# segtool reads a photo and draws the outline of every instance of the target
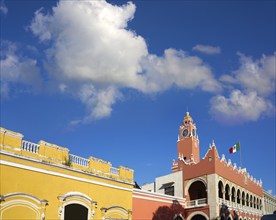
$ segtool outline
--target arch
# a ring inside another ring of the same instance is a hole
[[[234,202],[236,201],[236,191],[234,185],[231,190],[231,201]]]
[[[71,210],[77,210],[77,213],[81,213],[82,219],[84,219],[86,215],[86,209],[87,211],[87,218],[85,219],[90,219],[92,214],[91,210],[93,205],[97,203],[88,196],[80,192],[69,192],[65,194],[64,195],[58,196],[58,198],[62,204],[61,205],[58,210],[58,215],[61,220],[69,220],[71,219],[67,213],[70,212],[68,213],[74,212]]]
[[[256,208],[256,197],[254,195],[253,202],[253,207]]]
[[[250,207],[253,207],[253,198],[251,194],[250,196],[250,202],[249,200],[250,204]]]
[[[48,203],[47,202],[49,201],[45,200],[41,200],[34,196],[29,194],[18,192],[14,192],[16,193],[12,193],[2,196],[3,201],[2,202],[0,209],[0,219],[22,219],[22,212],[24,212],[24,216],[27,218],[32,219],[41,219],[44,214],[45,208],[45,207]]]
[[[223,199],[224,188],[223,183],[221,180],[218,182],[218,192],[219,198]]]
[[[204,184],[206,189],[207,189],[207,183],[205,179],[200,177],[196,178],[195,178],[191,180],[190,179],[186,185],[185,190],[185,195],[188,195],[188,191],[191,185],[195,182],[200,181]]]
[[[250,207],[249,206],[249,194],[247,192],[246,197],[246,206]]]
[[[195,181],[189,186],[188,193],[190,201],[193,200],[201,199],[203,198],[207,198],[206,185],[201,181]]]
[[[88,208],[82,205],[74,203],[72,203],[65,206],[64,215],[64,220],[77,220],[75,219],[82,220],[87,220],[88,218]]]
[[[117,219],[128,219],[130,212],[131,211],[129,211],[124,208],[120,206],[110,206],[112,207],[105,208],[101,208],[102,211],[106,220]]]
[[[239,188],[237,191],[237,203],[240,204],[241,202],[241,193]]]
[[[225,200],[229,200],[228,201],[230,200],[230,188],[229,184],[226,184],[225,189]]]
[[[208,220],[209,218],[204,212],[200,211],[196,211],[194,212],[187,217],[187,220],[192,220],[190,219],[197,220],[192,218],[195,216],[200,216],[204,217],[205,220]]]
[[[76,198],[80,199],[89,204],[90,202],[90,204],[93,203],[93,200],[88,196],[87,195],[80,192],[69,192],[63,195],[64,196],[60,196],[57,198],[64,200],[62,201],[70,200]]]
[[[245,198],[246,200],[245,196],[245,192],[243,191],[242,191],[242,205],[245,205]]]

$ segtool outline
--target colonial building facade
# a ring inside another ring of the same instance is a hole
[[[260,220],[262,215],[273,213],[276,209],[276,198],[263,190],[261,181],[252,177],[245,168],[238,167],[223,155],[220,157],[214,141],[210,146],[204,157],[200,159],[200,148],[196,125],[187,111],[179,129],[177,144],[177,151],[178,159],[172,163],[172,173],[156,178],[154,182],[140,187],[134,182],[134,171],[124,166],[112,167],[111,163],[94,157],[84,158],[68,153],[70,149],[43,141],[36,144],[25,140],[21,133],[11,131],[0,127],[0,220],[19,220],[23,219],[34,220],[124,220],[212,220],[224,218],[226,220]]]
[[[132,211],[133,170],[122,166],[116,168],[112,167],[111,163],[103,160],[92,157],[87,159],[74,155],[70,154],[68,149],[57,145],[42,141],[37,144],[23,140],[22,134],[1,128],[0,151],[0,220],[20,220],[24,219],[33,220],[82,220],[105,219],[131,219]]]
[[[223,216],[227,219],[252,220],[258,220],[268,209],[272,214],[272,210],[276,210],[276,206],[272,203],[276,198],[263,192],[262,184],[261,180],[257,180],[247,172],[245,168],[239,167],[229,159],[227,160],[223,154],[220,158],[214,141],[210,146],[204,157],[200,160],[200,152],[199,139],[196,126],[188,112],[187,112],[179,128],[179,132],[177,144],[178,161],[173,161],[171,174],[156,178],[154,183],[144,185],[141,189],[153,192],[161,192],[165,194],[169,192],[175,192],[179,196],[179,191],[186,200],[185,210],[182,218],[189,220],[195,220],[218,219]],[[173,174],[181,175],[181,178],[175,178]],[[222,212],[226,206],[227,208],[226,213]]]

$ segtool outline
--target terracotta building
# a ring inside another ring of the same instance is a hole
[[[185,200],[184,212],[180,213],[183,219],[192,220],[218,219],[223,215],[226,219],[253,220],[259,220],[264,213],[264,195],[262,187],[262,182],[252,177],[246,170],[246,168],[237,167],[236,163],[232,164],[231,159],[227,160],[223,154],[220,158],[214,142],[210,146],[204,157],[200,160],[200,152],[199,139],[196,126],[191,116],[187,112],[179,128],[179,132],[177,144],[178,161],[173,161],[172,168],[172,175],[162,177],[156,178],[154,183],[142,186],[142,190],[167,194],[181,197],[180,192]],[[182,176],[177,178],[171,178],[173,175]],[[134,212],[138,210],[133,208]]]

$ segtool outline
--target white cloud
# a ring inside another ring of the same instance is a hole
[[[0,4],[0,14],[6,15],[8,13],[8,9],[4,3],[4,1],[1,1]]]
[[[237,70],[233,71],[232,76],[226,75],[222,75],[221,81],[228,83],[237,84],[241,86],[244,90],[251,91],[256,91],[259,95],[263,96],[267,96],[275,92],[276,73],[276,54],[268,56],[263,55],[261,59],[254,61],[251,57],[247,57],[239,52],[241,66]]]
[[[220,47],[216,46],[216,47],[208,45],[197,44],[197,45],[193,47],[193,50],[196,51],[207,54],[211,55],[214,54],[220,54],[221,52],[221,51]]]
[[[169,88],[173,85],[176,85],[181,88],[189,89],[200,88],[204,91],[215,92],[220,90],[220,84],[215,80],[209,67],[203,63],[201,59],[195,56],[190,56],[183,51],[178,51],[174,49],[166,49],[163,57],[159,57],[155,55],[150,55],[144,60],[143,65],[146,72],[147,81],[151,82],[151,89],[159,91],[165,90]]]
[[[248,121],[255,121],[265,115],[275,114],[275,107],[272,103],[271,99],[275,99],[275,79],[276,58],[275,54],[268,56],[263,55],[261,59],[255,61],[251,58],[239,53],[240,59],[240,65],[238,69],[233,71],[230,75],[224,75],[219,79],[225,83],[225,87],[229,87],[231,89],[229,98],[221,95],[214,97],[211,101],[212,106],[211,108],[211,112],[216,119],[232,124]],[[233,89],[237,85],[240,89]]]
[[[276,72],[276,54],[269,56],[264,56],[259,60],[253,61],[252,58],[247,57],[241,54],[241,67],[236,71],[234,73],[237,80],[244,88],[250,91],[255,91],[259,94],[263,96],[265,96],[275,92]]]
[[[121,93],[120,93],[116,87],[112,87],[112,86],[105,88],[97,88],[91,84],[85,84],[80,87],[77,97],[81,99],[81,100],[87,107],[87,114],[83,119],[71,121],[70,123],[71,125],[75,125],[81,123],[88,123],[94,120],[103,118],[108,117],[111,115],[112,111],[112,106],[116,101],[121,99],[122,97]]]
[[[112,111],[112,105],[116,103],[123,95],[120,91],[121,88],[131,88],[146,93],[151,93],[163,91],[175,85],[181,88],[190,89],[197,88],[211,92],[220,90],[220,84],[215,80],[209,67],[199,58],[195,56],[190,56],[184,52],[171,49],[165,50],[163,58],[149,53],[144,38],[138,35],[127,27],[128,22],[133,19],[136,8],[131,2],[121,6],[112,5],[104,1],[60,1],[57,6],[53,8],[52,14],[43,14],[42,9],[38,10],[29,28],[38,37],[41,42],[45,42],[49,47],[47,51],[48,63],[51,68],[55,78],[58,82],[59,88],[61,92],[75,93],[80,100],[85,104],[88,109],[88,115],[81,121],[87,121],[98,118],[106,117],[110,115]],[[77,91],[71,92],[72,88],[77,89]],[[63,86],[68,84],[73,86]]]
[[[1,45],[1,98],[9,98],[11,91],[11,87],[16,84],[19,84],[25,86],[31,86],[36,89],[37,89],[41,81],[39,74],[39,70],[37,67],[36,60],[21,56],[19,54],[17,45],[8,41],[3,41]]]
[[[239,90],[233,90],[228,98],[221,95],[216,96],[211,99],[212,106],[210,111],[214,118],[222,122],[229,124],[237,124],[249,121],[256,121],[263,115],[275,110],[271,102],[267,100],[260,96],[258,96],[256,92],[252,92],[244,93]]]

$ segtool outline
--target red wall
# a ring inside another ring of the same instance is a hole
[[[132,218],[134,220],[149,220],[153,219],[154,213],[157,215],[171,215],[172,213],[176,214],[180,214],[178,212],[182,210],[184,213],[184,208],[185,200],[180,198],[164,195],[155,193],[151,193],[146,191],[140,190],[135,189],[133,193],[133,204],[132,211],[133,209]],[[159,218],[154,218],[157,219]]]

